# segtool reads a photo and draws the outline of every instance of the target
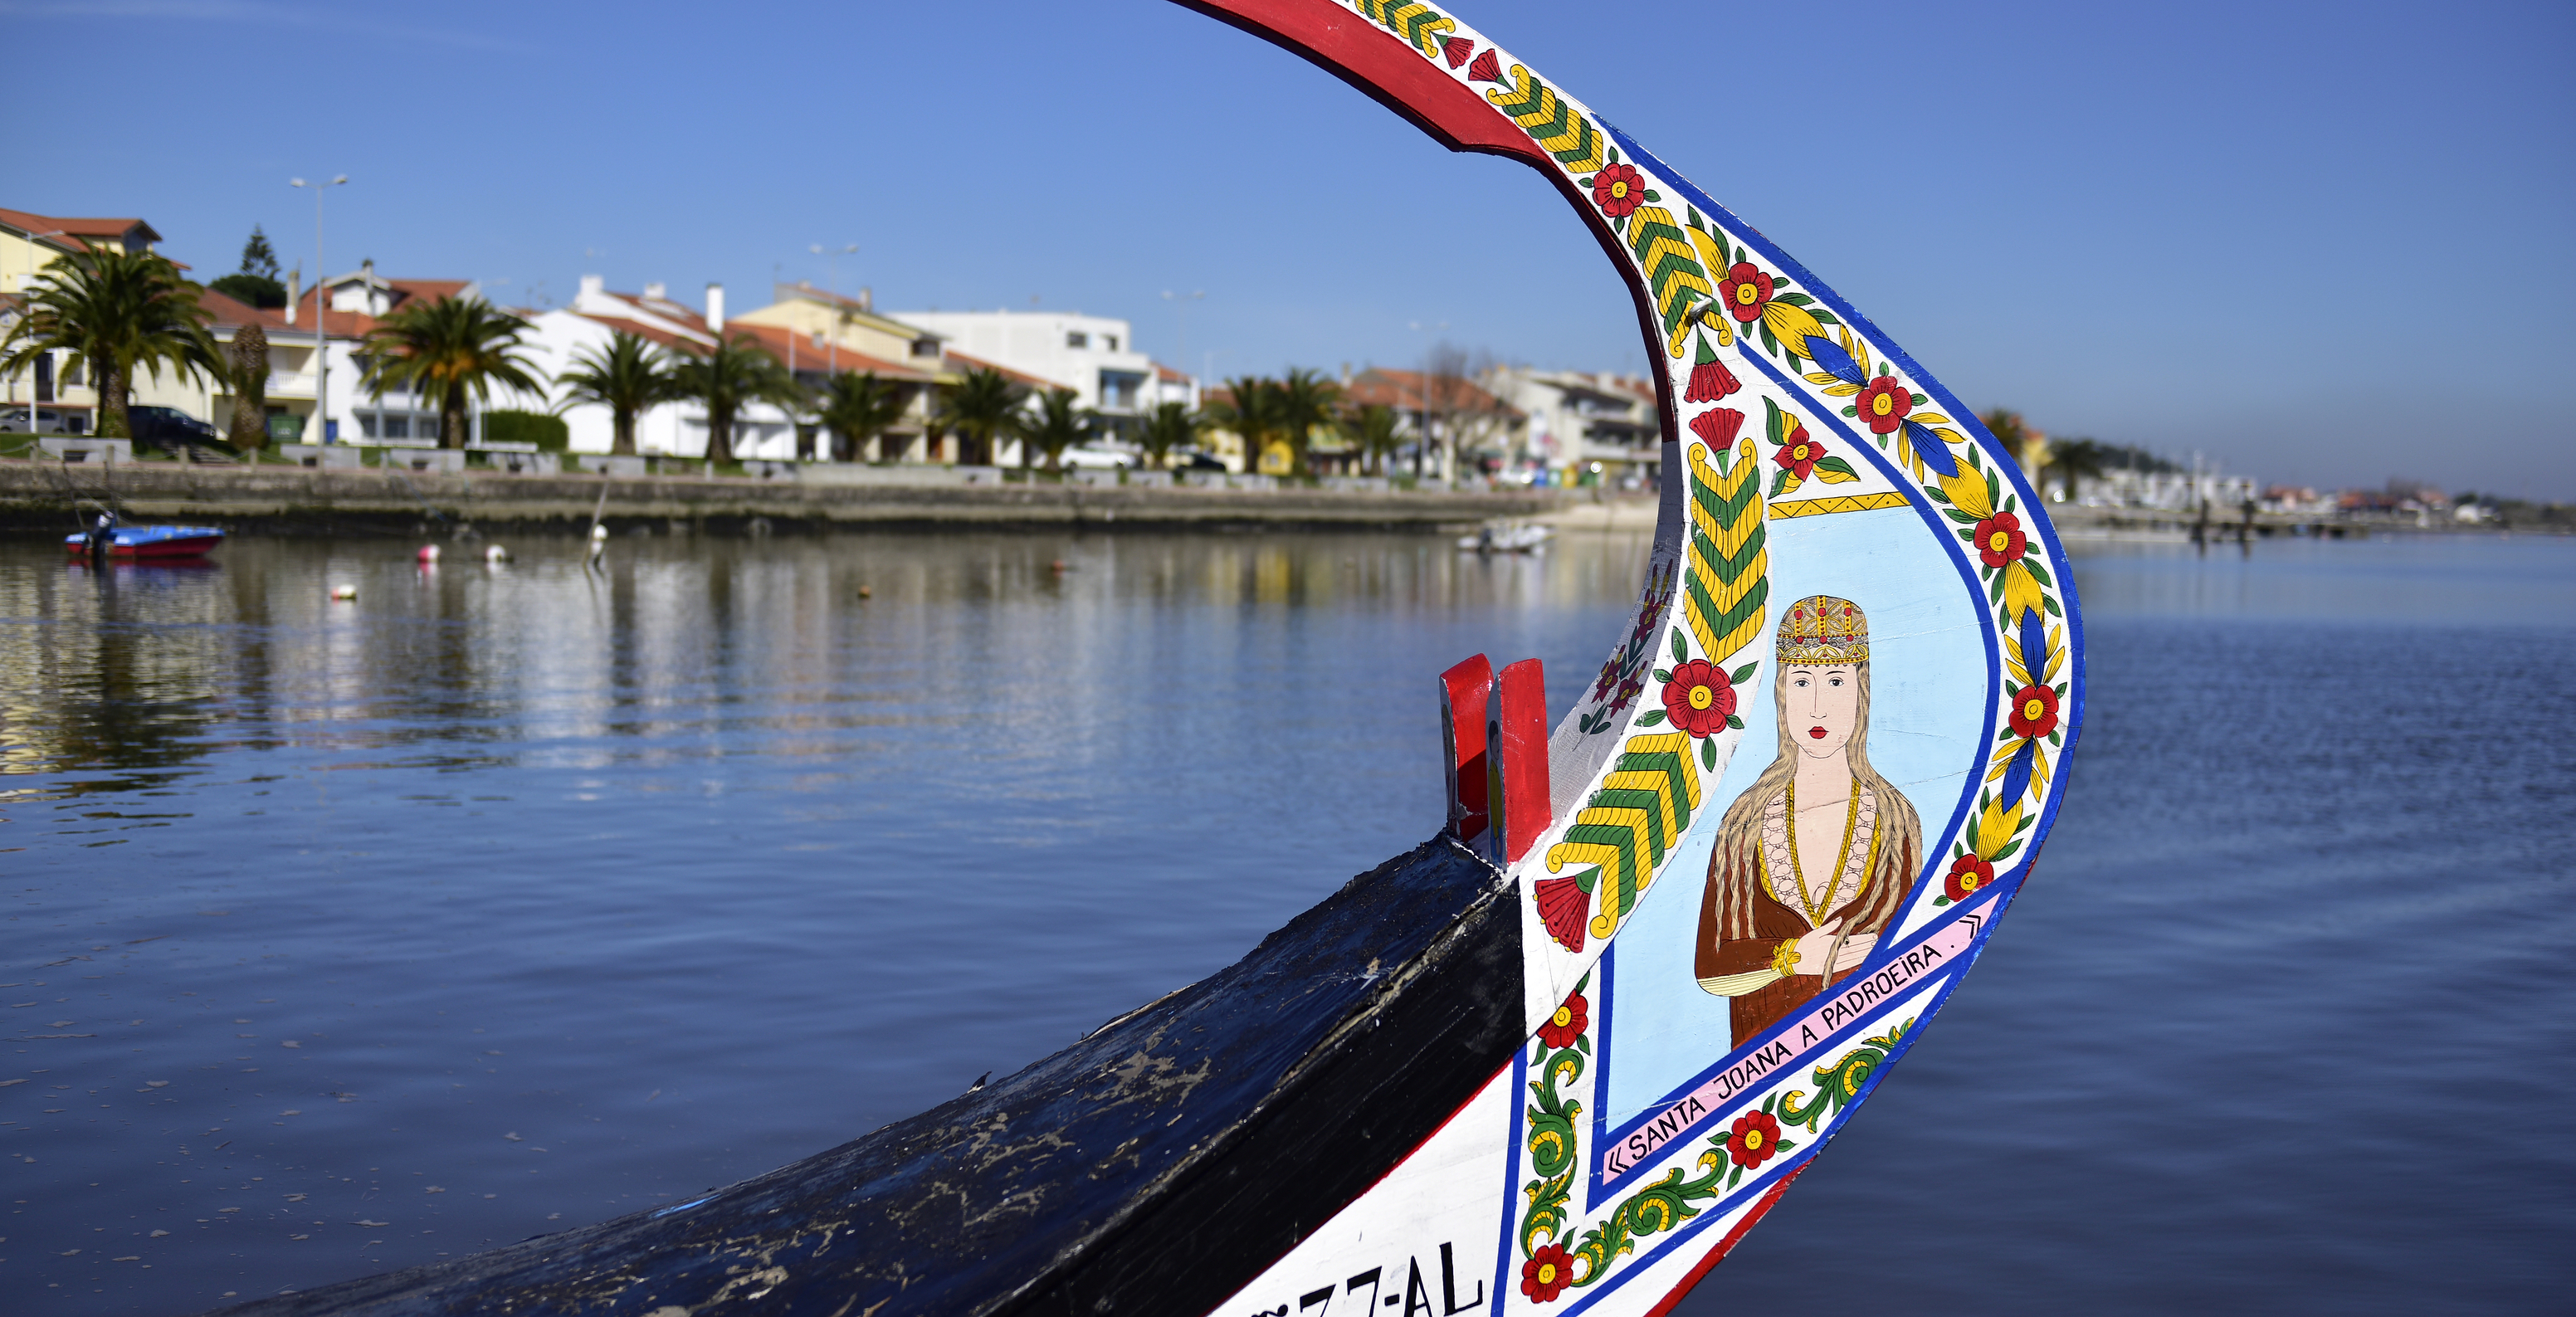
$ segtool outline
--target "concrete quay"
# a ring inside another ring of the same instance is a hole
[[[689,475],[613,476],[182,464],[173,462],[99,464],[0,459],[0,531],[68,534],[76,505],[112,501],[129,520],[216,525],[234,531],[413,535],[459,525],[519,531],[586,531],[605,489],[604,520],[618,532],[638,527],[720,533],[904,527],[1127,526],[1160,529],[1268,528],[1434,530],[1546,513],[1568,500],[1564,491],[1382,492],[1311,489],[1221,489],[1108,484],[836,482]]]

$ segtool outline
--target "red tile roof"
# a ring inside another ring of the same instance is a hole
[[[199,294],[199,306],[212,315],[212,325],[217,328],[236,328],[244,324],[259,323],[264,333],[287,330],[283,310],[270,310],[253,307],[210,287]],[[307,325],[297,325],[293,329],[304,330]]]
[[[702,350],[707,345],[701,340],[674,333],[660,326],[637,319],[583,312],[572,312],[616,331],[631,332],[665,349],[695,351]]]
[[[1033,389],[1050,390],[1066,387],[1054,381],[1022,372],[950,349],[946,353],[946,362],[960,371],[981,368],[988,368],[1000,371],[1006,378]]]
[[[797,371],[822,371],[836,362],[841,374],[872,372],[884,378],[929,381],[933,375],[916,367],[854,352],[849,347],[814,346],[809,336],[782,326],[745,322],[729,324],[726,336],[749,335],[783,363],[793,359]]]
[[[110,239],[122,243],[130,236],[137,236],[145,246],[162,241],[161,236],[140,218],[71,218],[47,216],[0,207],[0,222],[28,234],[51,233],[58,230],[70,242],[61,244],[68,249],[86,250],[88,245],[83,239]]]
[[[1385,405],[1400,411],[1418,411],[1426,405],[1426,395],[1435,411],[1498,412],[1518,416],[1517,409],[1508,406],[1472,381],[1454,377],[1436,379],[1421,372],[1372,367],[1359,373],[1344,386],[1345,401],[1354,406]]]

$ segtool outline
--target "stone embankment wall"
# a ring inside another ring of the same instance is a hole
[[[604,518],[614,529],[672,524],[719,532],[753,527],[756,520],[777,531],[922,525],[1127,525],[1168,529],[1229,527],[1427,529],[1548,513],[1565,499],[1559,491],[1377,493],[1304,489],[1248,490],[1066,484],[852,484],[690,476],[528,475],[193,465],[163,462],[100,465],[0,459],[0,529],[15,533],[66,533],[77,503],[113,501],[129,520],[217,525],[236,531],[414,534],[426,526],[465,524],[494,529],[585,531],[605,489]]]

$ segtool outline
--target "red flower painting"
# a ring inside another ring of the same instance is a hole
[[[1700,414],[1689,422],[1690,428],[1706,442],[1711,450],[1722,454],[1735,441],[1746,418],[1745,413],[1731,408],[1715,408]]]
[[[1777,1153],[1780,1133],[1779,1123],[1771,1113],[1756,1110],[1747,1112],[1733,1123],[1725,1147],[1736,1167],[1749,1168],[1759,1167]]]
[[[1673,726],[1686,731],[1695,738],[1703,738],[1726,727],[1737,706],[1737,695],[1725,672],[1701,658],[1675,666],[1661,693],[1666,714]]]
[[[1554,1049],[1572,1046],[1588,1029],[1588,1005],[1584,996],[1578,992],[1569,996],[1537,1031],[1538,1037],[1547,1047]]]
[[[1613,219],[1626,217],[1643,203],[1645,188],[1642,176],[1631,165],[1617,164],[1608,166],[1597,173],[1592,182],[1594,200],[1605,215]]]
[[[1945,895],[1952,901],[1961,900],[1992,882],[1994,877],[1992,865],[1974,854],[1963,854],[1956,859],[1945,877]]]
[[[1584,946],[1590,903],[1589,895],[1575,876],[1540,878],[1534,885],[1534,898],[1544,925],[1552,938],[1569,951],[1580,952]]]
[[[1685,402],[1716,402],[1741,389],[1741,383],[1726,367],[1722,361],[1712,360],[1695,364],[1690,374],[1684,397]]]
[[[1802,482],[1811,477],[1817,463],[1828,451],[1821,442],[1811,437],[1801,423],[1796,426],[1775,452],[1774,460],[1798,480]]]
[[[1774,285],[1771,277],[1747,261],[1730,266],[1719,283],[1721,298],[1730,314],[1741,323],[1749,323],[1759,319],[1771,299]]]
[[[1857,416],[1876,434],[1889,434],[1900,428],[1913,405],[1910,392],[1893,377],[1880,376],[1869,383],[1855,399]]]
[[[2015,735],[2028,740],[2050,735],[2058,725],[2058,697],[2054,689],[2046,685],[2033,684],[2015,693],[2009,716],[2009,725]]]
[[[1985,567],[2002,568],[2022,558],[2027,550],[2027,540],[2016,513],[1998,512],[1992,516],[1978,522],[1974,529],[1974,541]]]
[[[1571,1281],[1572,1260],[1566,1249],[1554,1244],[1546,1244],[1537,1248],[1522,1268],[1520,1290],[1534,1303],[1554,1302]]]

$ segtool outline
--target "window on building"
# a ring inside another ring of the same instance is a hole
[[[63,386],[75,388],[83,386],[84,382],[86,362],[82,357],[67,357],[63,374]]]
[[[1104,335],[1104,344],[1107,351],[1116,352],[1120,350],[1120,341],[1117,335]]]
[[[1100,373],[1100,390],[1101,406],[1108,409],[1127,410],[1135,408],[1146,378],[1140,373],[1105,370]]]
[[[936,339],[923,338],[913,341],[910,351],[913,358],[936,358],[939,354],[939,345]]]
[[[56,378],[52,352],[42,352],[35,357],[35,388],[36,402],[56,402]]]
[[[1081,331],[1069,331],[1066,336],[1066,346],[1070,349],[1082,349],[1088,347],[1088,335]]]

